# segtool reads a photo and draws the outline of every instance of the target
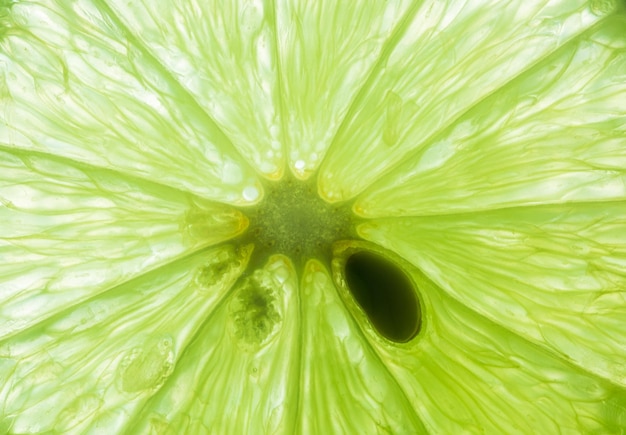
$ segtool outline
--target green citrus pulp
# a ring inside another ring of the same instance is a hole
[[[618,0],[442,1],[242,1],[0,0],[0,433],[282,434],[553,433],[624,434],[626,425],[626,5]]]

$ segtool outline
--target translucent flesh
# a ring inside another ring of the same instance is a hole
[[[91,0],[0,1],[0,432],[5,433],[445,433],[620,433],[626,425],[626,326],[626,218],[626,18],[619,2],[572,0],[408,2],[362,2],[257,1],[248,3]],[[399,255],[409,264],[424,307],[424,330],[410,343],[395,344],[379,336],[355,302],[342,297],[326,263],[312,258],[298,277],[292,259],[276,254],[252,269],[247,266],[253,247],[229,242],[247,228],[246,205],[263,203],[263,178],[276,179],[290,171],[302,179],[317,172],[320,197],[330,201],[354,200],[360,236]]]
[[[0,272],[1,280],[0,305],[0,338],[22,330],[63,309],[114,287],[145,272],[173,261],[189,253],[230,238],[245,230],[245,218],[231,207],[209,202],[162,187],[123,179],[111,172],[77,165],[30,153],[0,150],[0,220],[2,224],[2,237],[0,241]]]
[[[351,114],[342,125],[320,173],[320,194],[331,201],[351,198],[413,152],[423,147],[428,141],[487,96],[502,87],[546,56],[550,56],[558,47],[587,29],[602,18],[591,13],[587,0],[538,0],[522,2],[493,0],[482,1],[419,2],[419,7],[405,23],[403,31],[395,33],[377,69],[373,71],[351,107]],[[359,149],[359,158],[354,158],[355,149]]]
[[[626,202],[603,203],[600,211],[597,203],[579,204],[575,206],[540,206],[524,209],[505,209],[487,213],[475,213],[450,217],[433,217],[394,219],[365,224],[361,228],[361,235],[398,253],[418,267],[457,300],[495,322],[566,359],[585,371],[595,374],[622,387],[626,387],[626,368],[623,363],[623,348],[626,335],[623,319],[626,314],[626,292],[623,286],[626,267]]]
[[[109,13],[145,51],[154,56],[163,70],[187,91],[187,98],[202,108],[258,172],[268,177],[279,178],[283,172],[286,157],[281,135],[282,122],[280,108],[276,103],[279,97],[275,41],[275,19],[271,4],[262,2],[233,2],[193,0],[181,2],[168,2],[107,0],[102,2]]]
[[[624,152],[624,138],[626,134],[626,116],[624,110],[626,98],[626,39],[614,37],[625,31],[626,19],[621,16],[607,19],[583,33],[540,63],[473,107],[437,138],[427,143],[384,179],[376,183],[357,201],[356,210],[366,217],[432,215],[542,204],[622,200],[626,195],[626,156]]]
[[[2,67],[3,122],[0,131],[0,142],[13,149],[36,150],[161,183],[201,196],[232,203],[246,203],[243,193],[246,187],[259,186],[252,168],[238,155],[224,133],[196,103],[168,71],[164,70],[145,47],[138,44],[97,1],[79,0],[67,2],[11,2],[2,19],[3,33],[0,60]]]

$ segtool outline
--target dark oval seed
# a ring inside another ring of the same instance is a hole
[[[413,338],[419,332],[421,324],[421,312],[413,283],[405,273],[398,266],[381,256],[367,251],[359,251],[348,258],[345,265],[345,276],[349,289],[370,320],[372,324],[380,334],[391,341],[400,342],[406,342]]]

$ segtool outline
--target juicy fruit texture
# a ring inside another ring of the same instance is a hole
[[[602,0],[313,2],[307,1],[222,2],[218,1],[0,0],[0,407],[0,433],[623,433],[626,426],[625,318],[626,314],[626,8],[623,2]],[[358,273],[392,262],[412,285],[398,287],[420,310],[396,313],[408,325],[395,337],[376,316],[381,305],[364,303],[347,258],[363,249],[382,259]]]

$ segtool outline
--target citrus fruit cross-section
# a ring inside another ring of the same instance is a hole
[[[0,0],[0,434],[625,434],[626,416],[626,5],[623,0],[316,0],[168,0]]]

